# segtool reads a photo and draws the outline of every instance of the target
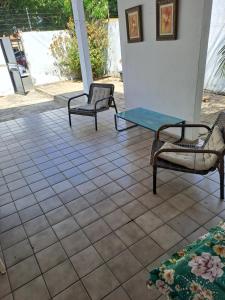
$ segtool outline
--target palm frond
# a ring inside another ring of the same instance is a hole
[[[220,76],[221,77],[225,77],[225,44],[218,52],[218,56],[219,56],[218,60],[218,64],[217,69],[215,74]]]

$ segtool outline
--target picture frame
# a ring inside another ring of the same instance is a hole
[[[125,10],[126,18],[127,37],[128,43],[132,43],[141,42],[143,41],[143,26],[142,21],[143,23],[142,16],[142,5],[140,5]]]
[[[177,40],[178,28],[178,10],[179,0],[156,0],[156,40],[159,41],[173,40]]]

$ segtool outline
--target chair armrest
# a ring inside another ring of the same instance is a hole
[[[159,149],[154,155],[153,161],[153,165],[155,165],[158,158],[161,153],[194,153],[199,154],[197,153],[206,154],[213,154],[217,155],[217,156],[219,160],[223,160],[224,154],[214,150],[195,149],[185,149],[187,148],[181,149],[169,149],[163,148],[165,149]]]
[[[109,101],[114,97],[110,96],[108,97],[106,97],[96,101],[95,104],[95,112],[97,110],[97,106],[99,102],[103,101],[108,99]]]
[[[208,126],[203,124],[188,124],[182,123],[184,124],[167,124],[160,127],[156,133],[156,139],[159,140],[160,132],[166,129],[171,128],[204,128],[208,130],[209,133],[211,130],[212,129]]]
[[[85,93],[75,96],[69,98],[68,101],[68,109],[70,109],[70,102],[75,99],[79,98],[83,96],[85,96],[89,97],[89,95]]]

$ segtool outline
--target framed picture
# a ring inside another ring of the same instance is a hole
[[[155,0],[157,1],[156,6],[156,23],[157,21],[156,30],[157,30],[156,37],[157,40],[176,40],[177,38],[177,34],[178,14],[178,0]]]
[[[141,5],[139,6],[133,7],[125,11],[126,15],[127,36],[128,42],[128,43],[132,43],[139,42],[143,41],[143,34],[142,15],[142,7]]]

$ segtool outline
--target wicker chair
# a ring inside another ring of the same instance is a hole
[[[108,110],[110,107],[114,107],[114,108],[117,114],[117,109],[113,95],[114,93],[114,85],[112,84],[106,84],[92,83],[90,86],[89,94],[84,93],[80,95],[69,98],[68,104],[69,124],[71,128],[71,114],[82,115],[87,116],[91,116],[95,118],[95,127],[96,131],[98,130],[97,121],[97,113]],[[86,96],[88,101],[86,105],[72,108],[71,105],[71,101],[83,96]]]
[[[155,139],[153,143],[151,157],[151,163],[153,167],[153,193],[156,194],[157,176],[157,168],[162,168],[176,171],[196,174],[205,175],[212,171],[218,170],[220,177],[220,195],[221,199],[224,199],[224,159],[225,151],[221,152],[209,149],[205,151],[204,147],[208,140],[215,126],[218,126],[222,134],[224,141],[225,139],[225,112],[221,112],[215,122],[212,128],[208,127],[207,125],[197,124],[166,125],[162,126],[158,131]],[[202,146],[195,144],[188,144],[184,141],[180,141],[176,145],[186,148],[182,149],[161,149],[161,148],[165,142],[160,140],[160,132],[166,129],[171,127],[190,128],[204,128],[208,130],[208,134]],[[183,166],[172,163],[166,160],[160,158],[160,156],[163,152],[186,153],[216,154],[217,160],[214,166],[207,170],[200,170],[190,169]]]

